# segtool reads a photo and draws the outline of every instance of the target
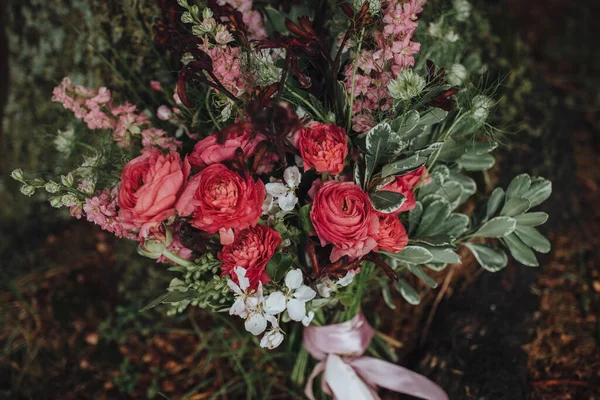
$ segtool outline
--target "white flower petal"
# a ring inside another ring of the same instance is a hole
[[[327,298],[331,296],[332,287],[331,286],[328,282],[321,282],[316,285],[317,290],[320,297]]]
[[[259,313],[252,313],[246,320],[245,325],[245,329],[249,332],[256,336],[264,332],[267,326],[267,321],[264,315]]]
[[[279,197],[278,202],[279,205],[282,211],[289,211],[293,210],[298,202],[298,198],[296,196],[293,192],[289,192],[286,196],[282,197]]]
[[[243,318],[245,318],[247,315],[246,307],[244,301],[242,297],[238,297],[230,309],[229,312],[230,315],[237,315]]]
[[[349,271],[344,277],[339,279],[337,283],[339,285],[343,287],[348,286],[353,280],[356,274],[356,273]]]
[[[240,289],[245,292],[248,288],[250,286],[248,277],[247,279],[246,276],[246,269],[242,267],[238,266],[234,268],[234,272],[237,276],[239,284]]]
[[[308,313],[302,321],[302,324],[305,326],[309,326],[314,317],[315,313],[313,311],[309,311]]]
[[[316,296],[316,292],[312,289],[309,287],[305,285],[301,285],[294,293],[294,298],[298,299],[298,300],[306,302],[311,300]]]
[[[287,168],[286,169],[283,174],[284,179],[288,187],[293,188],[298,188],[301,181],[302,176],[297,166],[292,166]]]
[[[297,299],[289,299],[287,306],[287,310],[290,318],[295,321],[301,321],[305,318],[306,314],[305,302]]]
[[[237,284],[233,281],[229,279],[228,278],[227,284],[230,289],[237,295],[242,295],[243,293],[238,284]]]
[[[265,298],[265,302],[264,308],[265,312],[269,314],[274,315],[278,314],[284,311],[286,307],[286,299],[284,294],[279,291],[275,291]]]
[[[286,274],[285,281],[285,285],[291,290],[297,289],[301,286],[303,282],[303,278],[301,270],[297,269],[292,269]]]
[[[288,191],[288,190],[284,184],[279,182],[274,182],[276,183],[267,183],[265,186],[267,193],[273,196],[274,197],[282,197],[286,195]]]
[[[282,333],[277,329],[271,330],[264,335],[261,340],[260,345],[263,348],[267,348],[271,350],[279,346],[283,341],[284,337]]]

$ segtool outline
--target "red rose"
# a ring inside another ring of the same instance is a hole
[[[426,169],[424,166],[412,172],[396,177],[395,181],[392,182],[381,188],[381,190],[394,192],[403,194],[406,198],[405,202],[402,205],[395,213],[399,213],[411,210],[415,207],[416,203],[414,192],[415,186],[420,182],[423,175],[426,174]]]
[[[263,134],[254,132],[250,130],[245,130],[240,133],[234,131],[229,135],[224,144],[218,144],[216,134],[212,134],[195,144],[193,152],[188,157],[191,164],[202,168],[214,164],[234,159],[237,148],[242,148],[245,158],[253,155],[258,144],[267,138]]]
[[[262,207],[266,194],[265,186],[261,180],[255,182],[250,175],[243,176],[229,169],[222,164],[213,164],[203,170],[192,178],[184,189],[175,206],[180,216],[187,216],[192,215],[191,223],[194,227],[212,234],[221,230],[231,233],[230,229],[244,229],[256,224],[262,213]]]
[[[223,274],[231,274],[234,280],[237,279],[232,272],[234,267],[239,266],[246,268],[246,276],[250,281],[250,287],[255,289],[260,280],[263,284],[268,282],[269,278],[264,270],[267,264],[282,241],[280,234],[276,231],[264,225],[259,225],[245,230],[237,234],[235,240],[232,244],[224,246],[217,256],[219,260],[223,262],[221,268]]]
[[[378,219],[371,205],[367,194],[358,186],[350,182],[325,182],[315,196],[310,215],[311,220],[323,247],[330,243],[335,245],[329,258],[333,262],[347,254],[353,260],[367,254],[377,246],[374,236],[378,233]]]
[[[379,231],[375,238],[380,251],[381,250],[392,252],[398,252],[408,245],[408,236],[404,227],[396,214],[388,214],[378,213],[379,223]]]
[[[313,123],[310,127],[302,129],[297,133],[296,144],[301,154],[304,164],[305,171],[313,167],[319,173],[327,172],[335,174],[341,173],[344,168],[345,159],[348,154],[348,149],[346,133],[344,129],[333,124],[317,123]]]
[[[120,208],[119,213],[119,218],[124,225],[131,228],[141,228],[140,236],[145,237],[151,228],[158,226],[162,222],[175,214],[174,204],[190,169],[190,164],[186,161],[182,164],[178,153],[172,152],[166,156],[157,150],[147,150],[144,154],[128,162],[123,169],[121,176],[121,184],[119,189],[118,204]]]

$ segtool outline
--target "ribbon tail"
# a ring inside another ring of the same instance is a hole
[[[400,393],[408,394],[426,400],[448,400],[447,394],[437,385],[426,377],[407,369],[388,362],[370,357],[363,357],[350,361],[350,364],[363,379],[372,384]]]
[[[313,382],[315,378],[325,370],[325,366],[324,362],[320,361],[314,368],[310,376],[309,377],[305,386],[305,394],[309,400],[315,400],[313,389]]]
[[[327,383],[333,393],[335,398],[341,400],[378,400],[379,398],[373,389],[367,385],[359,375],[355,372],[354,368],[337,355],[331,353],[327,359],[323,378]]]

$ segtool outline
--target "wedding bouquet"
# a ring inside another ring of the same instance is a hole
[[[411,274],[433,289],[438,285],[426,272],[462,262],[457,250],[464,245],[485,270],[496,272],[508,265],[504,246],[517,261],[528,266],[538,266],[534,251],[548,253],[551,244],[536,230],[549,216],[534,209],[552,193],[549,180],[519,174],[506,189],[495,188],[487,198],[471,175],[494,166],[495,130],[487,123],[495,102],[472,83],[471,77],[485,71],[477,57],[451,56],[447,70],[430,60],[444,59],[460,39],[452,24],[467,24],[472,6],[465,0],[454,0],[452,9],[427,27],[418,24],[426,0],[282,1],[218,0],[199,5],[159,0],[161,14],[154,26],[155,42],[182,65],[175,85],[144,77],[163,104],[156,109],[141,109],[105,88],[92,89],[77,85],[66,77],[54,91],[52,99],[73,113],[77,121],[59,132],[54,141],[57,150],[74,164],[58,179],[26,178],[20,169],[11,175],[23,184],[21,191],[28,196],[43,188],[53,207],[67,207],[75,218],[84,218],[119,237],[139,242],[138,253],[168,265],[175,276],[164,294],[147,307],[169,303],[173,314],[194,305],[241,318],[248,333],[260,337],[260,347],[278,348],[295,322],[304,325],[304,348],[320,362],[308,381],[306,393],[312,398],[312,379],[324,370],[323,391],[339,398],[376,398],[375,385],[436,400],[446,396],[425,378],[375,359],[361,357],[374,334],[360,307],[378,292],[389,305],[394,289],[410,304],[419,304],[420,296],[408,278]],[[422,46],[414,35],[427,39]]]

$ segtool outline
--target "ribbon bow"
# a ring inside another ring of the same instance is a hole
[[[313,389],[313,380],[322,373],[321,383],[323,392],[341,400],[381,400],[376,391],[377,387],[382,387],[399,393],[403,393],[429,400],[448,400],[446,393],[437,385],[423,376],[407,369],[379,359],[363,356],[376,331],[369,325],[361,311],[353,319],[340,324],[329,325],[320,327],[313,326],[305,327],[303,335],[303,344],[307,351],[319,362],[312,371],[305,388],[305,394],[311,400],[315,400]]]

